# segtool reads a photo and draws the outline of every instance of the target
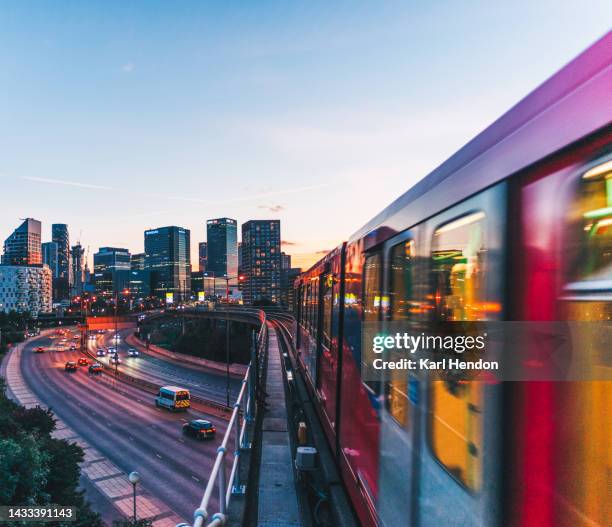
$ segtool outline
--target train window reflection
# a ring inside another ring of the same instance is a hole
[[[333,275],[329,274],[323,278],[322,291],[323,319],[322,330],[322,344],[324,348],[329,350],[331,342],[332,305],[332,297]]]
[[[413,298],[413,262],[415,249],[413,240],[408,240],[392,247],[389,260],[390,278],[389,286],[390,308],[389,319],[394,320],[401,320],[413,317],[418,309]],[[392,379],[386,383],[386,404],[389,414],[402,426],[407,426],[408,419],[407,376],[400,370],[392,370]]]
[[[379,311],[381,304],[381,290],[380,286],[381,278],[381,256],[379,252],[366,257],[364,268],[364,294],[363,309],[364,315],[363,317],[365,322],[379,321]]]
[[[582,178],[578,204],[579,213],[581,222],[580,243],[575,252],[576,256],[573,274],[574,280],[585,281],[608,282],[609,287],[612,291],[612,161],[597,166],[585,173]]]
[[[485,216],[483,212],[475,212],[444,225],[435,231],[432,244],[431,265],[433,277],[433,313],[438,320],[451,321],[486,320],[488,305],[484,286],[486,249],[484,245]],[[430,439],[434,453],[442,465],[460,482],[471,490],[477,490],[481,484],[482,426],[482,386],[479,382],[444,381],[434,378],[431,387]]]

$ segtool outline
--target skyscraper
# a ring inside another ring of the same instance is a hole
[[[288,300],[289,290],[289,272],[291,268],[291,256],[285,253],[286,252],[281,252],[281,293],[280,295],[281,303],[284,307],[288,307],[289,298]]]
[[[57,243],[53,242],[46,242],[42,244],[42,257],[43,263],[47,265],[50,269],[52,274],[52,278],[55,279],[58,274],[58,259],[57,255],[58,249]]]
[[[70,293],[70,249],[68,227],[66,224],[52,224],[52,241],[56,243],[58,247],[57,251],[58,271],[57,277],[54,278],[54,300],[62,300],[68,298]]]
[[[202,272],[207,271],[207,258],[208,254],[207,247],[207,242],[201,242],[198,244],[199,254],[199,271]]]
[[[238,269],[237,232],[237,224],[236,220],[228,218],[219,218],[207,220],[207,271],[213,273],[218,277],[228,276],[235,279]]]
[[[31,218],[27,218],[23,222],[4,242],[4,253],[2,259],[2,265],[38,265],[42,264],[41,229],[41,222]]]
[[[242,288],[244,303],[251,304],[257,300],[267,299],[275,303],[281,303],[281,249],[280,220],[250,220],[242,225],[242,271],[245,277]]]
[[[131,256],[128,249],[109,247],[101,247],[98,252],[94,254],[94,277],[95,289],[97,293],[109,296],[116,292],[119,292],[128,287],[129,283],[130,264]]]
[[[79,296],[83,293],[84,275],[84,257],[85,251],[79,243],[71,248],[71,265],[72,269],[71,274],[71,281],[72,285],[71,292],[72,296]]]
[[[151,272],[152,293],[161,298],[165,298],[167,302],[179,301],[189,299],[191,287],[190,236],[190,230],[175,226],[168,226],[145,231],[144,236],[145,258],[145,268]]]

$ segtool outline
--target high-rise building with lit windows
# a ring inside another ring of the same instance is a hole
[[[198,255],[199,271],[202,272],[207,271],[208,247],[207,242],[200,242],[198,245]]]
[[[281,245],[280,220],[250,220],[242,225],[242,272],[245,278],[242,287],[243,299],[246,304],[251,304],[258,300],[268,300],[276,304],[281,304],[281,276],[282,272],[281,259]]]
[[[145,258],[145,269],[151,271],[151,290],[152,294],[164,299],[169,303],[190,299],[191,290],[190,230],[175,226],[168,226],[145,231],[144,236]]]
[[[70,277],[71,273],[70,264],[71,258],[68,227],[66,224],[52,224],[52,242],[57,243],[57,263],[58,271],[53,283],[54,297],[56,301],[67,299],[70,294]]]
[[[230,218],[207,219],[207,271],[213,273],[217,277],[227,276],[235,280],[238,270],[237,221]]]
[[[41,229],[41,222],[31,218],[27,218],[23,222],[4,242],[4,253],[2,257],[2,265],[38,265],[42,264]]]
[[[129,250],[124,248],[106,247],[101,247],[98,252],[94,254],[94,280],[96,293],[110,296],[115,293],[120,292],[128,287],[130,278],[129,274],[131,266],[131,256]]]

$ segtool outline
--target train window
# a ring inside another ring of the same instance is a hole
[[[486,320],[486,311],[482,306],[488,305],[484,296],[485,261],[486,249],[484,245],[485,216],[483,212],[475,212],[443,225],[435,231],[432,244],[431,262],[433,291],[434,313],[438,320],[453,321]],[[482,389],[480,382],[447,381],[434,377],[431,384],[430,407],[430,438],[433,451],[440,463],[461,483],[471,490],[478,490],[481,481]]]
[[[329,350],[331,341],[332,306],[332,297],[333,275],[329,274],[322,278],[323,282],[322,287],[322,304],[323,308],[322,343],[323,347]]]
[[[318,318],[319,310],[319,303],[318,305],[319,297],[319,278],[316,278],[312,283],[312,316],[311,320],[312,326],[312,330],[311,334],[315,339],[317,336],[317,332],[319,328],[319,322]]]
[[[415,312],[413,301],[413,261],[415,254],[414,240],[407,240],[392,247],[390,252],[389,271],[389,295],[390,299],[389,316],[390,320],[402,320],[409,319]],[[385,391],[386,397],[386,406],[389,413],[401,426],[405,426],[408,421],[407,377],[405,373],[400,370],[393,370],[391,380],[386,383]]]
[[[612,290],[612,160],[598,165],[583,174],[578,197],[575,204],[575,215],[578,220],[578,229],[579,233],[577,246],[574,251],[575,257],[575,263],[571,271],[572,279],[581,283],[574,284],[577,290],[591,288]]]
[[[379,321],[379,312],[381,305],[381,275],[382,265],[380,252],[366,256],[364,267],[364,284],[363,307],[363,317],[365,322]]]
[[[412,275],[413,271],[412,265],[415,254],[414,240],[409,240],[394,246],[391,250],[390,259],[390,282],[389,286],[390,304],[390,319],[395,320],[410,319],[417,309],[413,302],[413,279]]]

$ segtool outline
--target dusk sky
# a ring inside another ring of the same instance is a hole
[[[316,253],[334,247],[607,31],[612,14],[610,2],[453,2],[118,2],[55,2],[1,1],[0,12],[0,243],[20,224],[19,218],[32,217],[43,221],[43,242],[50,239],[51,222],[68,223],[73,244],[79,239],[93,253],[101,246],[128,247],[133,253],[142,251],[144,229],[175,224],[191,229],[193,263],[197,265],[197,242],[205,240],[205,219],[226,216],[242,222],[252,219],[280,219],[285,251],[294,255],[293,266],[308,265],[318,258]]]

